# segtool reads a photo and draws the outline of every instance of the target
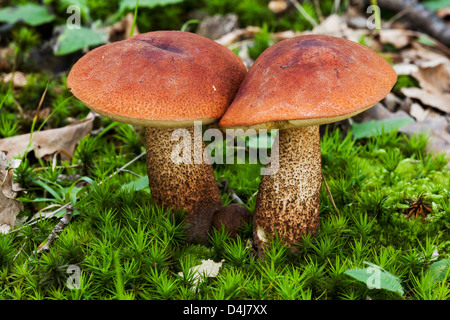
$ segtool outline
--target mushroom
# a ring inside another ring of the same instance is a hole
[[[233,101],[219,122],[221,128],[279,129],[272,150],[273,154],[278,152],[278,167],[273,168],[274,174],[263,176],[260,183],[254,214],[254,234],[256,247],[260,250],[268,239],[274,237],[276,232],[284,244],[291,247],[306,234],[315,234],[319,227],[320,192],[322,180],[319,125],[339,121],[353,116],[369,108],[386,96],[396,82],[397,76],[394,70],[383,58],[367,47],[345,39],[322,35],[303,35],[279,42],[263,52],[250,69]]]
[[[186,209],[187,240],[191,242],[207,242],[214,212],[222,206],[221,198],[211,164],[202,158],[204,145],[200,126],[195,128],[193,124],[207,125],[215,122],[219,119],[231,102],[247,71],[240,59],[229,49],[211,40],[192,33],[177,31],[157,31],[137,35],[122,41],[111,43],[92,50],[75,63],[68,76],[67,85],[73,94],[91,109],[104,117],[121,122],[145,127],[148,173],[152,199],[158,205],[175,209]],[[172,161],[172,151],[182,146],[184,161],[180,163]],[[183,136],[182,143],[174,139]]]

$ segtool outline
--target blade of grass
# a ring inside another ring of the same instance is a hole
[[[134,13],[133,21],[130,32],[129,37],[132,37],[134,33],[134,30],[136,25],[138,9],[139,4],[139,0],[136,0],[136,5]]]

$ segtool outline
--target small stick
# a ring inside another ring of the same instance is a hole
[[[339,212],[335,203],[332,195],[328,185],[327,183],[324,175],[322,175],[324,183],[326,187],[327,192],[333,205],[338,216],[339,216]]]
[[[114,176],[120,172],[120,171],[124,171],[124,169],[136,161],[143,156],[146,155],[146,150],[139,155],[120,168],[118,169],[113,173],[109,176],[106,178],[108,179]]]
[[[133,175],[139,178],[142,178],[142,176],[130,170],[126,169],[120,169],[121,172],[125,172]]]
[[[228,189],[228,193],[235,202],[239,204],[243,205],[244,203],[237,195],[234,191],[235,190],[230,189],[229,191]]]
[[[50,249],[50,247],[54,242],[60,235],[69,222],[72,214],[74,210],[74,208],[72,205],[68,205],[66,211],[66,212],[59,222],[54,228],[51,233],[48,237],[48,240],[43,244],[38,247],[35,253],[38,257],[43,253],[41,252],[48,252]]]
[[[76,165],[60,166],[44,167],[42,167],[34,168],[33,171],[41,171],[46,170],[52,168],[52,170],[59,169],[65,169],[72,168],[76,168],[82,166],[79,164],[74,164]]]
[[[26,242],[24,242],[22,246],[15,256],[14,255],[13,261],[15,261],[15,260],[22,251],[26,244]],[[26,238],[25,239],[26,241]]]
[[[239,204],[243,205],[244,203],[233,190],[228,188],[229,184],[229,181],[227,180],[223,180],[222,183],[218,183],[219,188],[221,188],[224,193],[228,193],[233,201]]]

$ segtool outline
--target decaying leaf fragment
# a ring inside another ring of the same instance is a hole
[[[420,88],[402,88],[402,93],[407,97],[419,100],[425,105],[432,107],[446,113],[450,113],[450,60],[443,55],[425,49],[416,43],[412,49],[404,50],[401,54],[403,61],[403,72],[408,64],[410,66],[408,74],[415,78],[419,83]]]
[[[19,213],[23,210],[23,205],[19,200],[14,199],[15,195],[12,186],[12,178],[14,169],[17,168],[21,161],[12,161],[11,165],[8,165],[5,154],[0,151],[0,220],[0,232],[4,233],[9,231],[9,229],[14,227],[16,223],[16,218]]]
[[[95,117],[94,113],[89,113],[87,117],[81,121],[77,123],[60,128],[45,130],[38,132],[33,135],[30,147],[30,134],[26,134],[7,138],[0,140],[0,151],[6,153],[7,160],[10,160],[24,152],[34,150],[35,156],[38,158],[43,158],[47,156],[51,156],[57,152],[61,153],[63,159],[70,158],[73,154],[76,147],[80,140],[92,131],[93,123]]]
[[[222,263],[226,260],[220,260],[222,261],[216,263],[212,260],[208,259],[209,260],[205,260],[201,259],[202,263],[201,265],[197,265],[191,268],[190,269],[189,271],[193,273],[193,288],[191,289],[195,289],[199,283],[203,282],[206,277],[216,277],[222,265]],[[178,275],[183,276],[183,272],[179,272]]]

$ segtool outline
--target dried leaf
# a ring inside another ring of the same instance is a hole
[[[217,263],[210,259],[206,260],[201,259],[202,263],[203,264],[190,268],[190,272],[193,272],[193,289],[195,289],[199,283],[203,281],[207,277],[216,277],[221,267],[224,260],[222,260],[218,262]],[[183,276],[183,272],[179,272],[178,275]]]
[[[433,109],[432,108],[428,108],[424,109],[419,103],[412,103],[410,109],[410,115],[420,122],[421,121],[438,117],[441,117],[441,115]]]
[[[91,132],[95,115],[90,113],[85,119],[80,122],[66,126],[66,127],[41,131],[33,135],[33,139],[29,151],[34,150],[36,158],[42,158],[51,156],[57,152],[60,152],[63,159],[70,158],[73,154],[77,144],[84,137]],[[0,140],[0,151],[7,153],[7,159],[10,160],[26,151],[30,141],[30,133],[22,135],[11,137]]]
[[[5,83],[9,83],[12,79],[12,83],[13,87],[24,87],[27,83],[27,78],[25,74],[19,71],[15,71],[17,72],[6,74],[3,78],[3,82]]]
[[[227,47],[238,41],[240,41],[244,39],[248,39],[253,38],[258,33],[262,30],[258,27],[249,26],[244,29],[237,29],[223,36],[216,40],[215,41]]]
[[[393,66],[394,69],[398,75],[411,75],[417,72],[418,72],[418,67],[416,64],[408,63],[400,63]]]
[[[344,18],[336,14],[333,14],[329,16],[317,26],[313,28],[311,33],[316,34],[322,34],[340,37],[342,37],[349,28]],[[309,32],[305,32],[306,35]]]
[[[399,111],[393,112],[389,111],[381,102],[377,103],[371,108],[351,118],[357,122],[366,122],[370,120],[379,120],[394,119],[398,119],[411,118],[408,113],[402,110],[397,110]]]
[[[289,4],[286,0],[271,0],[270,2],[269,0],[268,6],[269,10],[270,10],[276,14],[280,13],[284,11],[288,8]]]
[[[15,226],[16,222],[16,218],[19,213],[23,210],[23,205],[19,200],[14,199],[15,195],[13,191],[12,184],[12,180],[14,168],[7,165],[6,159],[6,155],[4,153],[0,152],[0,195],[0,225],[2,233],[6,232],[11,228]],[[14,165],[18,165],[15,162]]]
[[[411,39],[410,39],[408,30],[398,29],[381,29],[379,33],[381,43],[386,44],[386,43],[394,45],[397,49],[400,49],[405,47],[410,44]]]
[[[428,106],[433,107],[446,113],[450,113],[450,94],[438,92],[439,91],[431,92],[423,89],[417,88],[402,88],[401,91],[405,96],[416,99],[420,100],[423,104]]]
[[[413,43],[413,48],[401,52],[402,63],[394,67],[398,74],[404,74],[412,76],[418,81],[420,88],[402,88],[402,92],[405,96],[419,100],[425,105],[430,106],[446,113],[450,113],[450,61],[446,56],[427,49],[417,43]]]

